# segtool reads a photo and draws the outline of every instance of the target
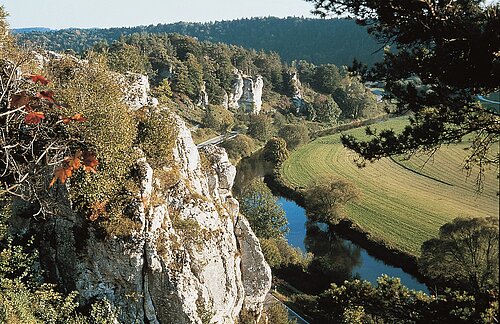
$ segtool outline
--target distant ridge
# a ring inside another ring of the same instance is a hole
[[[191,23],[181,22],[169,24],[103,29],[67,29],[47,32],[38,30],[22,33],[18,35],[20,42],[30,41],[38,45],[52,50],[61,51],[68,49],[81,53],[99,42],[105,41],[110,43],[124,35],[136,33],[177,33],[195,37],[202,41],[218,42],[236,45],[257,50],[273,51],[278,53],[284,61],[289,62],[302,59],[317,64],[333,63],[339,65],[351,65],[354,58],[369,65],[381,60],[382,53],[376,51],[381,47],[366,33],[366,28],[356,25],[353,20],[341,19],[318,19],[291,17],[285,18],[265,17],[203,23]]]
[[[45,32],[52,31],[52,29],[43,27],[29,27],[27,28],[18,28],[12,29],[12,32],[15,33],[23,33],[40,32]]]

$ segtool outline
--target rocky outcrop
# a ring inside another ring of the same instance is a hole
[[[297,72],[294,72],[290,74],[290,79],[289,83],[291,88],[292,94],[292,101],[294,105],[296,114],[299,114],[304,112],[306,105],[304,98],[303,100],[301,85]]]
[[[234,78],[232,90],[228,97],[228,108],[233,109],[242,109],[247,112],[257,114],[260,112],[262,105],[262,96],[263,86],[264,86],[262,77],[259,74],[255,77],[247,76],[238,70],[234,70]]]
[[[119,75],[118,79],[122,81],[125,96],[124,100],[131,109],[132,110],[136,110],[148,105],[156,106],[158,103],[157,99],[149,96],[150,86],[147,76],[140,74],[128,72],[124,75]]]
[[[206,107],[207,107],[209,103],[209,99],[208,94],[206,90],[206,84],[207,83],[203,82],[200,90],[198,101],[196,104],[197,106]]]
[[[243,307],[259,318],[265,296],[269,290],[271,283],[270,269],[264,259],[258,240],[245,219],[240,216],[238,202],[230,195],[236,171],[222,148],[207,146],[200,155],[185,124],[176,117],[178,133],[173,153],[175,164],[170,168],[154,171],[143,157],[137,161],[137,168],[140,179],[140,189],[130,222],[129,235],[120,237],[104,237],[97,228],[71,210],[69,201],[62,199],[57,216],[48,220],[38,230],[40,251],[43,267],[50,278],[70,290],[78,290],[81,302],[86,303],[98,299],[107,299],[115,309],[120,323],[234,323]],[[168,181],[169,185],[164,185],[164,177],[175,178]],[[26,222],[19,222],[29,228]]]
[[[258,240],[245,217],[240,216],[236,225],[236,232],[241,252],[242,263],[241,263],[243,283],[245,294],[244,305],[245,309],[255,316],[257,320],[262,312],[263,305],[266,295],[262,295],[262,291],[269,291],[271,287],[271,282],[272,276],[270,267],[265,261],[262,252],[257,247],[260,245]]]

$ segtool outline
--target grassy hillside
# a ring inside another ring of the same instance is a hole
[[[421,242],[437,235],[440,226],[458,216],[497,216],[499,212],[497,192],[498,182],[496,170],[488,170],[484,192],[480,195],[476,195],[474,189],[474,178],[466,179],[466,175],[461,170],[466,144],[443,147],[430,159],[426,156],[414,156],[408,161],[396,158],[392,159],[386,158],[360,169],[353,162],[353,153],[345,149],[340,142],[340,134],[319,138],[294,152],[284,164],[282,171],[285,178],[294,185],[305,187],[318,180],[331,176],[341,176],[349,179],[361,189],[363,197],[357,202],[347,206],[348,217],[374,236],[382,239],[397,248],[415,255],[419,254]],[[393,119],[380,124],[376,128],[403,129],[407,119]],[[353,134],[363,136],[364,132],[362,128],[348,131]]]

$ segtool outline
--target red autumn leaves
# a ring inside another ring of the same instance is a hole
[[[96,172],[96,168],[98,164],[98,160],[96,158],[94,153],[87,151],[78,151],[75,155],[65,158],[62,164],[62,166],[55,170],[53,178],[49,185],[49,188],[53,186],[58,180],[63,184],[65,183],[68,178],[72,176],[73,172],[79,169],[79,168],[83,168],[85,172]]]
[[[11,113],[19,111],[25,113],[24,118],[24,123],[28,125],[36,125],[41,123],[47,117],[45,112],[41,110],[56,108],[61,108],[63,107],[55,102],[54,93],[52,90],[38,91],[35,95],[31,95],[24,91],[11,95],[10,103]],[[89,151],[78,151],[72,156],[66,157],[63,161],[61,166],[54,171],[54,176],[49,185],[49,189],[59,180],[63,185],[72,174],[82,167],[85,172],[96,172],[96,168],[99,163],[95,156],[95,154]],[[82,114],[78,113],[70,117],[59,116],[59,120],[56,123],[84,122],[88,120]],[[32,74],[23,76],[32,82],[46,86],[50,81],[41,75],[35,74]],[[49,126],[53,119],[49,118]]]
[[[40,111],[39,110],[43,104],[47,104],[49,108],[55,107],[60,108],[61,106],[56,103],[54,99],[54,92],[51,90],[37,92],[34,96],[29,95],[25,90],[11,96],[10,107],[16,109],[24,108],[26,112],[24,119],[25,123],[29,125],[35,125],[40,123],[46,117],[44,112]],[[71,117],[59,116],[60,119],[65,125],[73,121],[80,122],[88,121],[88,120],[79,113],[78,113]],[[50,81],[41,75],[33,74],[24,76],[35,83],[39,83],[42,85],[47,85]]]
[[[47,85],[50,81],[44,77],[40,75],[35,74],[33,75],[26,75],[26,77],[32,81],[34,83],[38,83],[38,82],[43,85]]]

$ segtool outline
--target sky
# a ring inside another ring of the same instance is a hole
[[[78,28],[115,27],[145,25],[183,21],[190,22],[204,22],[236,19],[241,18],[274,16],[279,17],[295,16],[314,17],[310,12],[313,8],[312,4],[303,0],[147,0],[0,0],[0,4],[4,6],[9,15],[7,19],[11,28],[42,27],[57,29],[73,27]]]

